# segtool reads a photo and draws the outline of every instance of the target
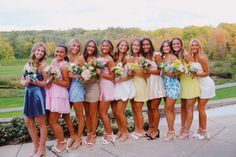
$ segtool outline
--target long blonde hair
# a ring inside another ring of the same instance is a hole
[[[43,47],[45,51],[45,52],[44,56],[40,59],[39,60],[39,64],[43,62],[45,59],[46,61],[46,47],[44,43],[40,42],[36,43],[32,46],[30,57],[30,59],[29,63],[33,63],[33,62],[35,58],[35,54],[34,53],[38,48]]]
[[[82,45],[78,38],[73,38],[75,39],[71,39],[68,44],[68,49],[70,54],[72,46],[73,43],[78,43],[80,48],[78,53],[77,54],[82,52]]]
[[[202,47],[200,40],[196,38],[192,38],[189,43],[189,53],[193,56],[192,50],[191,49],[193,42],[197,42],[199,46],[199,53],[205,56],[206,57],[207,57]]]

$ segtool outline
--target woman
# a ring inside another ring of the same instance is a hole
[[[119,129],[119,131],[116,138],[118,142],[122,142],[128,139],[127,119],[124,113],[129,99],[130,101],[135,95],[135,89],[129,75],[128,76],[128,71],[126,67],[126,62],[130,59],[128,58],[130,57],[126,56],[129,49],[128,41],[123,39],[124,40],[120,40],[116,47],[117,47],[117,51],[115,52],[114,59],[116,66],[121,64],[123,73],[122,76],[116,77],[115,80],[115,86],[114,97],[116,101],[112,104],[112,111],[118,125]]]
[[[114,62],[111,55],[113,50],[113,45],[110,40],[104,39],[101,43],[101,51],[102,55],[107,62],[105,67],[102,69],[97,69],[97,72],[99,76],[99,81],[100,95],[99,100],[100,98],[99,109],[99,113],[102,123],[104,127],[104,135],[101,139],[102,144],[110,144],[112,141],[113,143],[113,134],[111,125],[110,120],[107,113],[110,105],[112,103],[110,102],[114,100],[114,93],[115,85],[113,81],[114,81],[114,75],[112,71],[112,70],[114,66]]]
[[[190,42],[189,47],[189,51],[192,55],[194,59],[194,62],[196,62],[198,66],[198,70],[196,74],[193,74],[194,77],[198,77],[198,81],[199,79],[201,93],[199,99],[198,97],[198,102],[199,122],[199,128],[197,132],[193,136],[200,140],[206,139],[210,137],[206,129],[207,121],[207,117],[205,109],[205,107],[209,99],[215,96],[215,86],[214,82],[209,76],[209,71],[208,60],[206,55],[203,50],[199,40],[197,39],[192,39]]]
[[[72,150],[77,149],[81,144],[82,146],[82,135],[84,127],[84,122],[83,107],[83,103],[85,95],[85,93],[83,85],[79,79],[81,77],[80,72],[81,74],[81,68],[85,63],[85,61],[81,52],[82,52],[82,46],[78,39],[76,38],[74,39],[72,39],[69,43],[69,52],[68,56],[69,60],[69,67],[72,63],[73,64],[79,67],[77,71],[73,72],[69,72],[69,76],[71,79],[71,83],[69,89],[69,99],[70,103],[73,107],[75,111],[76,116],[78,119],[78,131],[77,136],[73,136],[68,144],[69,148],[70,146]]]
[[[188,65],[189,65],[193,62],[193,58],[188,52],[184,51],[183,46],[181,39],[177,38],[173,38],[171,42],[171,47],[173,51],[182,62],[185,67],[186,71],[180,75],[180,81],[181,91],[180,95],[181,99],[181,128],[179,132],[179,137],[182,139],[189,137],[191,124],[192,124],[193,116],[193,110],[196,100],[200,95],[200,86],[197,77],[193,77],[188,74]]]
[[[26,127],[27,127],[29,133],[34,145],[34,149],[32,154],[30,156],[38,157],[46,154],[46,149],[45,145],[47,137],[46,113],[45,102],[45,91],[43,87],[47,87],[47,85],[45,81],[44,82],[43,72],[43,68],[44,70],[46,64],[44,63],[46,56],[46,46],[42,43],[36,43],[32,48],[30,57],[30,61],[25,65],[25,72],[21,80],[21,85],[25,86],[24,105],[24,111]],[[39,124],[40,134],[40,138],[38,137],[38,133],[36,128],[34,125],[35,120]],[[33,70],[34,75],[30,74],[29,72]]]
[[[56,145],[53,149],[54,152],[58,154],[62,153],[64,150],[68,150],[67,142],[64,136],[63,130],[62,126],[58,123],[59,118],[64,114],[68,114],[69,116],[70,111],[70,107],[68,90],[66,89],[70,86],[70,81],[68,73],[67,62],[65,61],[64,60],[67,54],[67,47],[64,45],[60,44],[56,46],[55,54],[55,58],[52,62],[47,72],[49,76],[49,81],[46,82],[50,84],[51,84],[49,88],[46,89],[46,109],[50,111],[48,119],[50,127],[51,128],[54,135],[57,140],[57,144]]]
[[[99,96],[100,92],[99,91],[98,78],[96,78],[86,81],[84,81],[85,90],[86,94],[84,103],[86,119],[87,137],[86,141],[85,142],[87,146],[91,146],[95,144],[96,140],[96,133],[98,122],[98,118],[97,116]],[[83,53],[84,58],[87,64],[91,64],[95,61],[98,56],[98,51],[96,42],[93,40],[88,40],[85,45],[85,47]]]
[[[174,127],[175,115],[175,105],[176,101],[179,96],[180,92],[180,86],[176,73],[175,74],[173,68],[168,68],[168,70],[163,70],[164,79],[163,77],[164,82],[165,92],[165,96],[166,96],[164,100],[165,100],[164,113],[165,111],[168,127],[168,131],[164,139],[165,142],[168,142],[175,139],[175,131]],[[171,64],[178,58],[172,53],[171,49],[171,45],[170,41],[166,40],[164,41],[163,41],[160,48],[160,52],[162,53],[164,62],[169,66],[171,67]]]
[[[143,118],[142,109],[144,102],[148,100],[148,89],[146,80],[147,76],[141,68],[138,68],[134,70],[134,76],[132,80],[133,83],[135,88],[135,94],[134,98],[131,103],[134,121],[135,129],[133,133],[131,133],[131,137],[136,140],[141,138],[144,134],[143,123]],[[138,64],[143,57],[141,55],[141,42],[139,39],[135,39],[131,44],[131,51],[133,58],[133,63],[138,65]]]
[[[161,100],[165,95],[164,84],[163,79],[160,75],[160,69],[157,67],[161,64],[162,60],[161,53],[159,52],[155,52],[153,45],[150,39],[148,38],[144,38],[141,40],[142,50],[142,54],[145,58],[149,60],[151,64],[151,66],[147,71],[149,75],[147,79],[148,91],[148,100],[147,104],[148,108],[148,114],[149,128],[147,133],[146,134],[147,138],[151,140],[158,138],[159,138],[160,134],[160,132],[158,128],[159,124],[160,116],[159,109],[159,105],[161,101]]]

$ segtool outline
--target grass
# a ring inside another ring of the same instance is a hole
[[[1,96],[0,101],[0,109],[3,108],[8,108],[19,107],[23,106],[23,97],[17,97],[9,98],[6,97],[2,98]],[[236,97],[236,87],[226,87],[228,88],[217,89],[216,92],[216,97],[215,97],[210,100],[218,100],[223,99]],[[2,113],[0,114],[0,118],[13,117],[18,116],[22,116],[22,111],[15,111],[13,112],[8,112]],[[129,102],[126,108],[131,109],[131,106]],[[178,99],[177,102],[178,105],[180,103],[180,99]],[[162,99],[161,105],[164,105],[164,103]],[[146,103],[143,105],[146,106]],[[20,93],[19,91],[18,94]]]

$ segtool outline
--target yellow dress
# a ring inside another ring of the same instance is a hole
[[[134,79],[133,77],[132,81],[134,85],[136,94],[135,93],[134,101],[140,102],[144,102],[148,100],[148,90],[147,83],[145,79],[139,76],[134,76]]]
[[[180,82],[181,90],[180,97],[183,99],[188,99],[195,98],[200,96],[200,85],[197,77],[195,77],[193,78],[186,73],[185,74],[181,74],[180,78]],[[183,63],[186,69],[187,69],[187,65],[184,60]]]

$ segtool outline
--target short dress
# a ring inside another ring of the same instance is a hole
[[[115,85],[113,81],[106,79],[102,77],[100,77],[99,80],[99,85],[100,93],[99,100],[102,101],[113,101],[114,99],[114,95]],[[103,72],[103,73],[108,74],[109,74],[109,72],[108,67],[104,67]]]
[[[84,87],[80,80],[76,79],[77,78],[73,78],[72,77],[71,82],[69,89],[69,101],[72,102],[83,102],[85,97],[85,92]],[[77,74],[81,74],[81,70],[79,69],[77,72]]]
[[[35,85],[29,84],[26,88],[25,86],[24,103],[24,110],[23,112],[25,116],[30,117],[36,117],[41,115],[45,115],[46,113],[45,100],[45,96],[46,98],[44,87],[37,86]],[[42,74],[40,74],[37,69],[36,74],[37,75],[36,78],[40,81],[44,80]],[[25,73],[24,76],[25,78]]]
[[[136,93],[135,92],[135,88],[131,79],[127,80],[121,82],[117,82],[115,83],[115,87],[114,96],[115,100],[119,100],[126,101],[129,99],[133,99]],[[128,72],[123,66],[125,75],[121,77],[127,77],[127,72]]]
[[[147,79],[148,93],[148,99],[151,100],[153,99],[165,97],[165,89],[164,85],[163,78],[162,76],[158,75],[151,74]],[[155,61],[151,61],[151,65],[152,65],[150,69],[153,70],[157,70],[158,68],[158,67]]]
[[[205,99],[211,98],[215,96],[215,85],[213,80],[208,76],[204,77],[198,77],[198,78],[200,85],[200,98]],[[202,73],[203,71],[203,69],[200,63],[196,62],[198,66],[198,73]]]
[[[186,70],[184,74],[181,74],[180,78],[180,82],[181,90],[180,97],[183,99],[189,99],[196,98],[200,96],[200,86],[199,82],[198,77],[191,77],[188,73],[187,65],[185,61],[183,61],[183,63],[186,68],[185,68]]]
[[[93,83],[89,83],[84,85],[85,87],[85,94],[86,92],[85,98],[85,102],[98,102],[99,100],[100,93],[98,81],[97,81]]]
[[[164,82],[165,92],[165,96],[172,99],[177,99],[179,97],[180,93],[180,84],[178,78],[174,77],[165,76],[165,74],[163,78]],[[173,71],[168,71],[171,72]]]
[[[52,84],[50,88],[46,88],[46,109],[52,112],[62,113],[60,114],[66,113],[66,114],[70,113],[70,109],[69,96],[68,91],[66,87],[59,86],[53,83]],[[61,67],[66,64],[63,62],[61,62],[58,67],[59,68]],[[62,80],[62,75],[60,75],[59,77],[58,75],[58,80]]]
[[[147,83],[146,79],[145,79],[142,77],[135,75],[132,80],[133,84],[135,88],[135,94],[136,92],[134,99],[134,101],[140,102],[144,102],[148,100],[148,90]]]

